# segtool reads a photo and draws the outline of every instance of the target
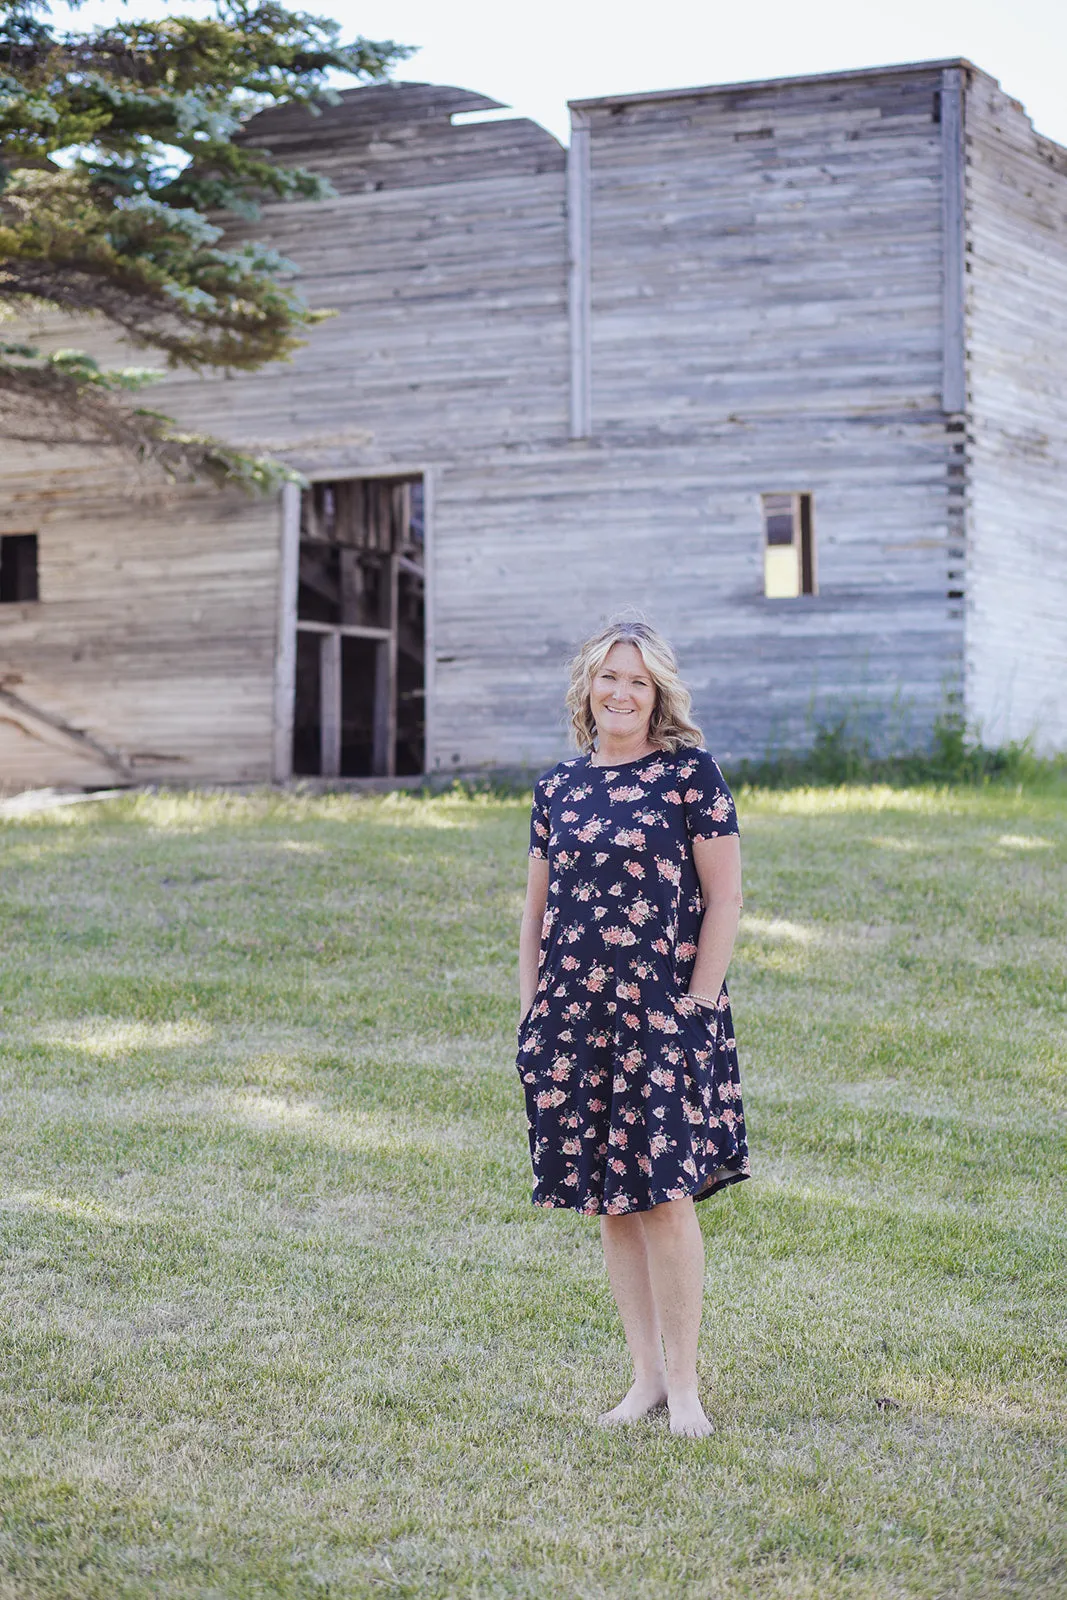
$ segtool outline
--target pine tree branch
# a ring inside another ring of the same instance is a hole
[[[183,428],[175,419],[143,406],[131,406],[121,398],[155,380],[160,374],[148,368],[103,369],[81,351],[60,351],[47,356],[32,346],[0,343],[0,434],[16,442],[54,447],[76,445],[116,449],[158,468],[175,481],[205,478],[219,485],[236,485],[251,492],[272,493],[286,481],[303,482],[301,475],[270,457],[239,449],[221,440]]]
[[[246,120],[265,105],[295,101],[312,106],[335,97],[328,78],[340,70],[360,80],[379,80],[410,51],[390,41],[342,41],[337,23],[264,0],[216,0],[213,18],[175,16],[62,33],[50,25],[46,0],[0,0],[0,323],[43,305],[74,315],[103,317],[135,346],[158,351],[170,366],[251,370],[289,356],[326,312],[309,309],[292,284],[294,265],[256,242],[227,248],[207,209],[253,216],[261,198],[317,199],[331,192],[328,183],[235,138]],[[77,351],[46,358],[9,349],[0,358],[0,434],[33,442],[86,442],[126,449],[176,475],[188,472],[260,487],[291,475],[285,468],[182,429],[170,419],[122,401],[122,375],[103,373]]]

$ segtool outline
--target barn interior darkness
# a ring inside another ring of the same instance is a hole
[[[425,770],[425,614],[424,489],[421,477],[336,480],[312,484],[301,496],[293,769],[296,774],[343,777],[413,775]]]

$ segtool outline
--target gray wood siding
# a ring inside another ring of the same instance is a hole
[[[940,407],[941,144],[933,109],[940,74],[839,85],[834,96],[799,86],[592,110],[594,426],[600,431],[671,430],[721,420],[735,410],[762,415]]]
[[[312,304],[331,307],[338,315],[315,331],[290,365],[231,380],[184,376],[154,391],[178,408],[193,408],[204,426],[281,450],[297,460],[324,468],[428,458],[447,460],[529,444],[566,431],[567,361],[562,170],[549,176],[482,179],[446,186],[343,196],[311,208],[301,204],[269,208],[270,242],[301,266],[300,289]]]
[[[572,439],[575,374],[586,370],[572,347],[565,158],[555,139],[527,122],[452,127],[452,114],[492,103],[461,90],[413,85],[355,91],[318,119],[292,109],[258,120],[249,134],[281,157],[327,170],[339,193],[321,205],[273,204],[246,230],[294,260],[308,301],[337,310],[287,366],[231,379],[174,375],[154,391],[151,403],[244,445],[269,447],[315,477],[426,473],[428,514],[428,767],[543,766],[566,750],[562,713],[565,660],[610,611],[636,604],[675,641],[710,742],[726,759],[805,743],[818,723],[846,715],[887,741],[916,743],[963,681],[964,617],[957,590],[963,469],[958,418],[945,413],[946,154],[935,102],[946,62],[930,67],[609,102],[586,102],[588,186],[590,434]],[[75,455],[0,466],[7,528],[41,533],[42,603],[0,618],[0,669],[152,778],[267,778],[272,770],[276,638],[281,605],[280,507],[188,487],[132,494],[127,469]],[[820,593],[791,602],[763,598],[761,491],[812,493]],[[998,510],[1023,490],[984,468],[981,442],[972,447],[970,617],[991,615]],[[111,781],[53,735],[22,733],[0,719],[1,781]],[[967,275],[972,394],[985,395],[977,364],[1000,338],[990,291]],[[990,221],[986,252],[1037,250],[1004,221]],[[985,681],[971,628],[968,695]],[[1034,442],[1037,476],[1056,477]]]
[[[568,433],[570,361],[568,333],[565,153],[555,140],[530,123],[499,123],[453,129],[442,117],[478,98],[440,89],[425,118],[405,120],[402,140],[391,126],[344,127],[327,170],[341,194],[319,206],[271,206],[270,240],[300,266],[302,293],[338,313],[297,356],[283,380],[275,371],[229,383],[194,383],[197,413],[205,426],[282,447],[295,464],[320,476],[411,470],[426,472],[432,483],[430,594],[432,598],[428,767],[546,759],[558,747],[559,666],[537,668],[540,725],[552,725],[536,747],[525,727],[525,692],[518,703],[505,686],[509,674],[530,678],[515,652],[541,653],[539,638],[553,603],[544,565],[533,583],[547,590],[541,603],[510,588],[517,537],[525,550],[542,544],[557,501],[554,457]],[[447,156],[453,144],[468,152],[476,139],[482,170]],[[524,615],[521,637],[513,638],[511,619],[517,608]],[[173,386],[173,404],[183,406],[183,382]],[[373,92],[388,110],[387,92]]]
[[[464,91],[362,90],[319,118],[289,111],[266,129],[283,159],[314,160],[341,192],[322,205],[273,205],[245,232],[270,241],[300,266],[305,297],[338,312],[287,365],[232,379],[176,373],[152,389],[151,404],[239,443],[270,448],[320,477],[401,469],[477,479],[498,461],[566,436],[568,400],[564,151],[545,131],[521,121],[451,128],[450,112],[493,103]],[[0,667],[26,695],[113,748],[134,755],[137,774],[152,779],[257,779],[271,776],[281,514],[277,505],[182,488],[146,493],[120,461],[98,464],[82,451],[31,458],[22,451],[0,463],[6,527],[40,534],[42,599],[37,606],[0,608]],[[499,552],[484,546],[476,572],[464,565],[468,526],[449,527],[447,499],[430,592],[441,589],[446,658],[469,612],[465,584],[481,596],[475,627],[498,639]],[[0,707],[0,784],[109,782],[114,777],[51,731],[21,727]],[[42,345],[82,343],[105,361],[130,359],[104,331],[44,321],[29,331]],[[481,701],[463,709],[465,737],[484,715]],[[383,132],[381,120],[395,111],[401,120]]]
[[[945,628],[942,430],[935,422],[899,437],[873,429],[856,431],[863,461],[844,473],[836,456],[841,442],[789,430],[788,436],[739,440],[719,453],[717,479],[709,484],[707,446],[545,456],[472,474],[447,473],[438,488],[438,531],[451,545],[440,576],[438,708],[441,760],[543,763],[562,750],[561,713],[564,663],[579,641],[613,610],[636,604],[676,642],[705,732],[724,756],[752,754],[810,739],[813,717],[850,712],[883,722],[901,741],[921,738],[959,671],[958,629]],[[757,486],[790,487],[798,482],[814,489],[820,562],[838,570],[837,592],[798,602],[766,600],[762,594],[762,528]],[[880,554],[876,572],[848,536],[859,523]],[[935,574],[925,595],[918,594],[913,565],[932,559]],[[915,485],[905,497],[908,536],[901,535],[901,480],[910,477]],[[916,447],[928,455],[926,484],[912,465]],[[483,574],[484,551],[494,549],[493,573]]]
[[[611,581],[613,599],[649,597],[678,644],[705,716],[731,751],[749,754],[810,739],[814,721],[849,715],[892,737],[920,739],[961,678],[962,618],[948,602],[950,445],[942,413],[942,148],[936,111],[939,70],[816,84],[793,83],[616,104],[582,103],[591,131],[592,247],[592,433],[609,457],[616,486],[603,551],[622,544],[643,575],[628,597]],[[793,602],[762,597],[759,491],[808,490],[814,494],[820,594]]]
[[[956,459],[943,408],[943,149],[936,109],[941,70],[826,85],[811,83],[616,103],[582,102],[577,111],[590,133],[592,434],[550,455],[442,477],[437,531],[451,554],[440,575],[439,636],[448,653],[437,696],[441,761],[546,761],[561,751],[562,664],[577,642],[612,610],[636,603],[675,640],[708,738],[727,758],[807,743],[817,722],[847,716],[887,741],[918,742],[962,682],[962,611],[949,597]],[[798,601],[767,601],[762,594],[761,490],[813,492],[821,594]],[[499,572],[495,594],[482,588],[487,550]]]
[[[0,512],[0,530],[38,533],[40,598],[35,604],[0,606],[0,679],[27,702],[85,731],[128,763],[135,777],[159,781],[269,779],[278,538],[275,505],[209,490],[169,489],[112,466],[94,469],[81,452],[24,457],[21,472],[5,471]],[[0,789],[49,784],[89,785],[116,782],[115,773],[79,745],[37,719],[0,704]]]
[[[184,377],[173,386],[177,406],[186,383],[193,386],[198,417],[231,435],[267,442],[314,470],[477,458],[564,435],[567,415],[565,152],[551,135],[525,119],[452,127],[451,113],[495,105],[484,96],[438,86],[400,85],[353,91],[316,118],[296,106],[264,114],[251,125],[248,139],[269,145],[279,160],[310,164],[330,178],[339,196],[318,204],[271,205],[247,232],[268,240],[300,268],[299,289],[310,303],[336,311],[285,369],[274,367],[235,382]]]
[[[268,148],[279,163],[309,167],[327,179],[340,194],[369,193],[454,184],[503,176],[518,178],[562,170],[563,152],[557,140],[538,125],[521,117],[452,126],[451,116],[501,109],[499,101],[461,88],[429,84],[386,84],[346,92],[316,116],[295,104],[267,110],[246,127],[244,143]]]
[[[1040,748],[1067,749],[1067,151],[1036,135],[1021,107],[981,74],[973,79],[966,100],[968,276],[967,311],[970,402],[966,702],[968,714],[990,742],[1034,736]]]

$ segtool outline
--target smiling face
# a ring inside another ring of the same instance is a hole
[[[622,741],[634,746],[648,742],[648,728],[656,703],[656,686],[637,647],[627,642],[617,642],[612,647],[591,683],[590,702],[599,740]]]

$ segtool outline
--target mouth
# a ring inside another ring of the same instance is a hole
[[[633,714],[633,708],[625,708],[608,705],[605,709],[613,714],[622,715],[628,715]]]

